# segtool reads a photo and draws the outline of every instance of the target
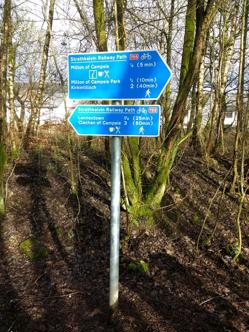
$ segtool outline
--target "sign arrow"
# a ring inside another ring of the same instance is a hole
[[[160,120],[160,106],[156,105],[131,106],[121,105],[78,105],[69,117],[68,121],[78,135],[105,136],[133,136],[154,137],[159,136]]]

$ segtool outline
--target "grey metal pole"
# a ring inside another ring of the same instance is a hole
[[[111,199],[111,212],[110,247],[110,277],[109,300],[109,304],[112,314],[116,309],[118,305],[119,285],[119,252],[120,230],[120,189],[121,149],[121,137],[116,136],[112,138],[112,159],[111,174],[112,178]]]

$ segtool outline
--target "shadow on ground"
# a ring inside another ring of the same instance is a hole
[[[234,268],[220,264],[220,257],[207,253],[203,259],[195,259],[192,252],[193,248],[191,234],[186,233],[187,227],[180,228],[182,233],[176,242],[173,238],[174,230],[170,235],[162,228],[149,232],[141,238],[130,238],[127,250],[122,247],[120,277],[120,304],[116,319],[111,325],[108,320],[109,241],[109,209],[110,201],[109,174],[95,161],[87,158],[81,161],[82,169],[78,197],[71,194],[66,178],[49,171],[49,159],[33,154],[17,165],[10,187],[14,194],[13,199],[24,201],[21,205],[12,204],[6,221],[2,221],[0,248],[0,289],[1,293],[0,306],[0,331],[25,332],[81,331],[158,332],[185,331],[201,332],[244,331],[249,324],[249,318],[246,312],[247,295],[242,292],[243,286],[239,280],[248,281],[248,269],[238,270],[234,277]],[[21,240],[31,236],[45,244],[49,251],[48,257],[40,261],[29,261],[18,252],[18,244],[13,247],[16,251],[10,251],[9,235],[15,231]],[[144,259],[149,265],[149,271],[143,275],[129,270],[129,263],[135,259]],[[125,233],[125,215],[122,214],[122,234]],[[191,241],[186,243],[188,235]],[[196,226],[189,224],[188,228]]]

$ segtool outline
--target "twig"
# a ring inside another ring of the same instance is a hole
[[[100,177],[102,176],[100,176],[94,172],[90,169],[88,167],[87,171],[98,178],[99,179],[101,179],[100,180],[103,184],[107,184],[106,183],[103,179],[103,178]]]
[[[33,283],[35,285],[39,279],[40,280],[46,273],[43,273],[43,274],[37,277]]]
[[[219,220],[220,218],[221,204],[222,201],[225,193],[226,188],[226,184],[225,182],[224,187],[222,192],[222,196],[220,198],[219,202],[218,211],[216,217],[215,224],[213,230],[210,235],[208,239],[208,243],[211,242],[212,238],[213,238],[215,233],[218,226]]]
[[[167,209],[167,211],[171,211],[172,210],[176,207],[177,207],[178,203],[174,203],[176,202],[169,204],[170,205],[163,206],[157,209],[157,211],[158,211],[162,210]],[[187,197],[187,195],[186,195],[182,198],[181,199],[181,204]]]
[[[222,297],[220,296],[214,296],[216,297],[209,298],[206,300],[198,304],[201,306],[204,304],[205,304],[217,298]]]
[[[199,245],[201,237],[203,233],[206,222],[209,216],[209,213],[213,204],[214,201],[219,192],[222,185],[225,185],[227,177],[229,176],[231,170],[229,170],[223,180],[223,181],[218,187],[214,195],[211,200],[210,205],[209,203],[208,209],[202,224],[201,229],[198,236],[196,244],[196,250],[198,254],[199,249]]]
[[[237,252],[233,258],[234,263],[237,260],[241,253],[242,247],[242,238],[241,223],[241,219],[242,209],[246,195],[248,189],[248,185],[247,188],[244,190],[243,191],[240,200],[237,216],[236,221],[237,234],[238,238]]]
[[[50,295],[46,298],[60,298],[74,295],[79,294],[84,294],[84,292],[80,291],[75,291],[73,292],[61,295],[57,295],[51,296]]]
[[[12,332],[12,329],[16,322],[15,320],[10,326],[7,331],[8,332]]]
[[[8,184],[10,179],[13,174],[17,163],[15,162],[13,167],[8,177],[7,178],[5,185],[5,201],[7,201],[8,193]]]

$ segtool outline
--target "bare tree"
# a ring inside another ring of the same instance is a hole
[[[9,51],[9,47],[11,35],[11,0],[5,0],[3,7],[3,12],[2,37],[0,43],[0,106],[0,216],[5,215],[5,189],[4,176],[7,159],[7,155],[6,151],[7,143],[6,141],[7,137],[7,126],[6,122],[7,108],[8,79],[8,67]]]
[[[237,114],[237,122],[235,140],[234,144],[233,159],[233,176],[230,191],[235,193],[235,188],[238,183],[239,179],[238,169],[239,155],[239,149],[241,145],[241,141],[243,128],[243,121],[245,116],[244,99],[245,61],[246,53],[246,47],[248,28],[248,19],[249,7],[248,0],[243,0],[243,7],[241,24],[240,47],[239,73],[238,80],[238,86],[236,102]]]
[[[30,138],[35,132],[36,123],[37,119],[38,121],[40,109],[42,105],[43,96],[44,92],[46,77],[46,73],[48,61],[50,41],[51,40],[52,32],[53,18],[54,14],[55,0],[50,0],[49,5],[48,15],[47,26],[43,48],[41,58],[41,64],[38,84],[36,92],[34,96],[32,96],[32,102],[33,106],[31,112],[28,123],[24,140],[24,145],[26,148],[29,146]]]
[[[234,46],[238,23],[238,19],[239,5],[237,1],[229,1],[223,3],[220,12],[220,19],[218,28],[219,30],[219,41],[218,64],[215,77],[215,82],[213,82],[214,88],[214,101],[210,117],[210,124],[206,149],[207,155],[216,151],[224,145],[223,138],[224,123],[226,103],[225,96],[228,77],[231,60],[234,50]],[[211,58],[211,66],[215,65]],[[214,45],[210,45],[210,47],[214,47]]]
[[[129,209],[135,219],[144,218],[150,221],[154,212],[159,208],[166,189],[168,184],[169,175],[179,146],[184,139],[181,136],[181,128],[186,112],[186,104],[189,93],[195,81],[199,71],[206,44],[207,31],[222,1],[209,0],[207,3],[204,1],[197,1],[189,0],[186,18],[185,29],[185,35],[182,57],[181,78],[178,92],[169,124],[165,128],[165,139],[161,151],[155,174],[150,181],[150,184],[144,192],[143,179],[141,169],[139,142],[137,139],[129,140],[128,150],[130,153],[132,163],[129,162],[128,156],[124,156],[123,163],[128,198],[130,205]]]

